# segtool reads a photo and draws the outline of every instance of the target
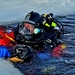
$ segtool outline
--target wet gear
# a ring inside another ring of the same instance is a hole
[[[12,52],[12,54],[10,58],[12,61],[16,61],[16,62],[22,60],[23,62],[27,62],[31,60],[33,58],[34,54],[33,50],[30,46],[22,44],[18,44],[14,49]],[[12,58],[14,57],[18,57],[16,59]],[[20,59],[21,60],[19,60],[19,59]]]
[[[46,14],[40,15],[36,12],[31,12],[27,14],[25,18],[25,20],[22,25],[23,27],[24,28],[19,27],[19,31],[17,35],[15,36],[17,36],[16,39],[17,41],[23,43],[28,44],[32,44],[30,45],[40,43],[45,41],[45,40],[49,39],[53,40],[51,41],[56,43],[57,42],[58,34],[60,35],[59,31],[60,32],[61,32],[60,29],[62,29],[62,25],[61,24],[59,25],[60,24],[56,22],[53,18],[53,14]],[[32,29],[29,25],[33,26],[33,27]]]
[[[36,12],[31,12],[27,14],[25,18],[25,21],[22,23],[23,24],[18,26],[18,30],[16,34],[16,40],[19,44],[23,43],[22,44],[28,45],[34,48],[34,47],[38,48],[41,42],[42,46],[41,46],[42,48],[44,43],[45,45],[46,41],[47,39],[48,41],[48,39],[52,41],[48,42],[51,48],[52,49],[57,46],[58,45],[56,45],[58,41],[57,42],[58,38],[58,33],[60,36],[61,29],[63,28],[61,24],[60,23],[56,23],[58,22],[54,20],[52,16],[54,15],[49,14],[43,15],[45,16],[41,15],[41,16]],[[17,51],[14,52],[17,53]],[[19,56],[20,58],[22,57],[20,56]],[[23,51],[22,49],[21,51]]]

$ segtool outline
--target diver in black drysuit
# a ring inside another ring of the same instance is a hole
[[[54,19],[53,18],[53,14],[52,13],[48,14],[44,14],[40,15],[39,13],[35,12],[31,11],[33,12],[28,13],[25,18],[25,19],[20,26],[19,24],[15,32],[16,41],[19,43],[27,44],[28,45],[32,45],[30,46],[34,45],[34,46],[38,44],[38,45],[42,44],[43,46],[44,41],[48,40],[47,41],[47,43],[49,39],[49,43],[51,39],[51,43],[55,46],[58,45],[59,42],[58,41],[60,34],[61,31],[60,31],[62,27],[63,26],[60,26],[58,22]]]
[[[52,49],[58,45],[59,45],[59,40],[57,39],[60,39],[61,32],[62,26],[60,23],[53,18],[53,14],[52,13],[48,14],[44,14],[40,15],[39,13],[32,11],[26,15],[25,20],[16,27],[16,29],[14,29],[15,37],[15,41],[20,45],[16,46],[16,47],[12,54],[15,54],[13,55],[17,56],[25,61],[28,60],[30,61],[33,57],[34,56],[34,52],[33,49],[37,51],[38,50],[42,49],[44,47],[42,46],[48,43],[50,45],[51,49]]]

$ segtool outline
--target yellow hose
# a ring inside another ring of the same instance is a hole
[[[5,35],[7,38],[14,42],[15,42],[15,40],[9,36]]]

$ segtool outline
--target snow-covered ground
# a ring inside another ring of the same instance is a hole
[[[18,69],[13,66],[13,64],[3,59],[0,59],[0,75],[23,75]]]
[[[55,14],[53,15],[62,15],[73,14],[75,11],[75,0],[0,0],[0,22],[6,22],[18,20],[23,20],[26,14],[31,11],[36,11],[40,13],[40,14],[45,13],[50,13],[51,12]]]

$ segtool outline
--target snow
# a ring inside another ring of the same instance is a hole
[[[13,66],[13,64],[3,59],[0,59],[0,74],[3,75],[23,75],[18,69]]]
[[[8,22],[19,20],[17,21],[22,20],[23,20],[26,14],[31,11],[36,11],[40,13],[40,14],[45,13],[50,13],[51,12],[55,14],[53,15],[62,15],[71,14],[75,13],[75,9],[74,11],[75,5],[75,0],[0,0],[0,22]]]

